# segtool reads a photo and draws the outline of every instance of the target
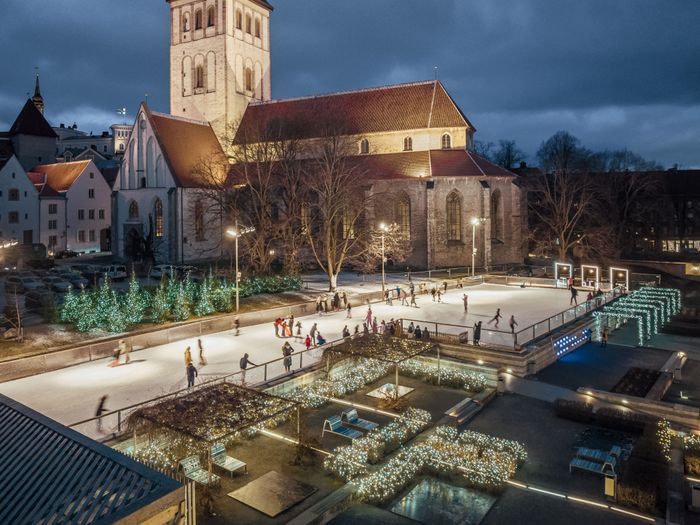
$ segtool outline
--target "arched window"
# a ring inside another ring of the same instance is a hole
[[[237,11],[236,9],[235,20],[235,25],[236,29],[242,29],[242,14],[240,9],[238,9]]]
[[[245,71],[245,90],[248,91],[252,91],[253,89],[253,73],[251,68],[246,68]]]
[[[451,136],[447,133],[446,133],[442,135],[442,138],[441,143],[442,149],[450,149],[451,147]]]
[[[255,37],[260,38],[261,36],[261,25],[260,20],[256,18],[255,23]]]
[[[249,34],[253,33],[252,32],[252,19],[250,15],[248,13],[246,16],[246,32]]]
[[[202,65],[197,65],[195,71],[195,88],[203,88],[204,86],[204,70]]]
[[[411,217],[410,216],[410,197],[402,192],[396,200],[394,213],[395,221],[399,228],[399,237],[404,240],[410,240]]]
[[[200,242],[205,240],[204,215],[203,206],[201,199],[196,199],[194,207],[194,220],[195,240]]]
[[[494,190],[491,196],[491,208],[490,212],[491,218],[491,234],[492,240],[501,240],[503,236],[503,227],[500,191]]]
[[[119,149],[120,151],[124,151],[125,147],[123,143],[120,143],[119,145]]]
[[[447,196],[446,205],[447,241],[462,241],[462,201],[461,197],[457,191],[453,191]]]
[[[404,151],[412,151],[412,138],[410,137],[405,137],[404,140]]]
[[[215,24],[215,8],[214,6],[210,6],[207,11],[207,26],[212,28]]]
[[[360,143],[360,154],[369,154],[369,143],[368,139],[362,139]]]
[[[154,202],[154,229],[155,237],[163,237],[164,233],[164,227],[163,208],[162,201],[157,197]]]
[[[183,17],[183,32],[188,32],[190,29],[190,15],[189,13],[185,13]]]
[[[139,211],[137,202],[135,200],[131,200],[129,204],[128,211],[128,216],[129,220],[138,220],[139,216]]]
[[[202,28],[202,22],[203,24],[202,17],[202,13],[201,9],[199,9],[195,11],[195,18],[194,16],[195,24],[195,30],[203,29]]]

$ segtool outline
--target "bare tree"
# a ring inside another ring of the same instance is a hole
[[[478,140],[474,140],[472,144],[471,151],[485,158],[491,160],[494,146],[493,142],[485,142]]]
[[[519,165],[521,161],[524,161],[526,157],[525,153],[517,147],[514,140],[499,140],[498,149],[492,154],[491,158],[495,163],[504,168],[509,170]]]
[[[411,252],[411,248],[410,241],[405,239],[400,228],[395,222],[386,226],[383,232],[379,229],[373,229],[368,233],[366,249],[355,259],[353,266],[356,270],[365,274],[369,274],[374,273],[382,262],[382,254],[387,262],[398,263],[407,259]],[[382,232],[384,237],[383,242],[384,248],[382,251]]]

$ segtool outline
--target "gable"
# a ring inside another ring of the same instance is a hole
[[[56,134],[45,118],[37,108],[30,98],[28,99],[13,124],[9,132],[9,136],[20,135],[24,135],[37,136],[51,138],[57,138]]]

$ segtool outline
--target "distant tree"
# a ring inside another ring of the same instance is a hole
[[[515,140],[499,140],[499,144],[498,147],[491,157],[493,162],[506,169],[512,169],[517,166],[526,159],[526,154],[516,146]]]
[[[485,142],[478,140],[474,140],[471,149],[473,152],[483,157],[488,159],[492,159],[492,155],[494,146],[493,142]]]
[[[620,150],[606,150],[594,153],[591,158],[592,160],[592,170],[600,172],[616,172],[633,171],[638,172],[660,170],[664,168],[655,161],[645,159],[640,155],[625,148]]]

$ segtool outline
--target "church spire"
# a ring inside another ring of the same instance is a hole
[[[37,70],[35,84],[35,90],[34,95],[32,98],[33,103],[42,114],[44,113],[44,101],[40,91],[40,83],[39,78],[38,67]]]

